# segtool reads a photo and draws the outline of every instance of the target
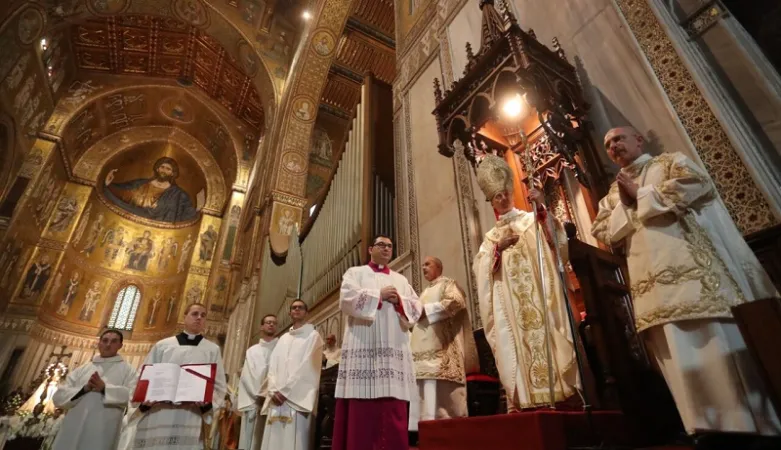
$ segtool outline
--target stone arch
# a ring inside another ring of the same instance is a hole
[[[140,144],[151,142],[173,142],[187,152],[196,161],[206,177],[207,187],[207,196],[204,212],[219,215],[228,198],[225,177],[217,162],[199,140],[184,131],[177,128],[161,126],[136,127],[107,136],[92,146],[85,152],[74,166],[73,171],[73,176],[91,184],[95,184],[102,168],[114,157]]]
[[[303,102],[311,102],[317,108],[327,77],[328,71],[337,49],[337,44],[355,0],[325,0],[320,2],[309,29],[303,36],[298,56],[291,71],[287,86],[280,104],[280,114],[264,141],[262,152],[270,152],[268,168],[255,182],[265,185],[275,192],[272,196],[274,203],[286,204],[298,211],[298,221],[301,216],[301,210],[306,203],[305,194],[311,136],[316,118],[297,114]],[[305,169],[298,173],[292,173],[283,169],[283,158],[295,157],[302,161]],[[273,253],[281,255],[286,253],[286,239],[272,240]],[[269,231],[272,235],[278,233],[273,222]],[[258,202],[264,202],[268,195],[258,195]]]

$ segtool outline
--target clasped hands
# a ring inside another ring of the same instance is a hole
[[[639,186],[633,180],[630,176],[620,171],[616,178],[621,202],[626,206],[630,206],[636,203]]]
[[[380,297],[382,301],[386,301],[394,305],[399,304],[401,298],[395,287],[391,286],[385,286],[380,291]]]
[[[91,375],[91,376],[88,382],[84,387],[84,392],[103,392],[105,388],[105,382],[102,380],[97,371]]]
[[[276,392],[272,394],[271,399],[272,403],[277,406],[281,406],[287,399],[285,396],[278,392]]]

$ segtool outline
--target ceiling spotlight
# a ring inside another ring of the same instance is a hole
[[[524,111],[524,103],[523,99],[519,93],[505,100],[502,106],[502,110],[504,114],[509,118],[516,118],[520,116]]]
[[[306,20],[310,20],[312,16],[310,12],[307,10],[305,10],[302,15],[303,19]]]

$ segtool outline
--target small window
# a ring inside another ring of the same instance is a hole
[[[132,331],[133,324],[141,298],[141,293],[137,286],[132,284],[121,289],[117,295],[111,315],[107,326],[110,328]]]

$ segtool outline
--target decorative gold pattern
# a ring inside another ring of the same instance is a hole
[[[744,235],[765,229],[777,223],[768,204],[755,184],[749,172],[729,140],[721,124],[715,116],[674,47],[646,0],[616,0],[617,4],[661,84],[724,201],[733,220]]]

